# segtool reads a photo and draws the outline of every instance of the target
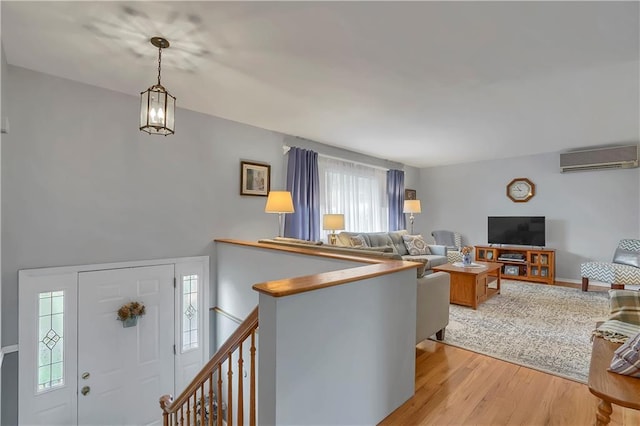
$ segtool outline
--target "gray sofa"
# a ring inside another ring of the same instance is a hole
[[[431,273],[433,267],[448,263],[447,254],[447,247],[442,245],[428,244],[430,254],[422,255],[410,255],[406,247],[402,237],[410,234],[405,230],[398,231],[370,233],[352,232],[340,232],[338,235],[338,243],[343,247],[357,248],[363,250],[370,250],[374,249],[378,250],[382,247],[391,249],[391,252],[399,256],[404,260],[418,262],[422,263],[425,267],[418,270],[418,277]],[[354,237],[361,236],[367,245],[359,246],[353,246]]]
[[[423,255],[410,255],[402,239],[402,235],[409,235],[405,229],[399,231],[370,233],[354,232],[342,232],[338,234],[338,245],[331,245],[320,242],[315,242],[283,237],[277,237],[273,239],[263,239],[258,242],[271,243],[295,247],[311,248],[326,251],[332,251],[387,258],[392,259],[400,259],[422,263],[423,267],[417,269],[418,278],[433,272],[432,267],[447,264],[447,246],[431,244],[427,245],[431,254]],[[366,245],[352,245],[353,237],[361,236]]]

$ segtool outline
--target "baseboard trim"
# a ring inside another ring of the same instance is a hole
[[[568,286],[568,287],[575,286],[581,286],[581,282],[577,282],[573,280],[555,280],[554,283],[555,285]],[[609,286],[602,283],[589,283],[590,286],[595,286],[599,287],[608,288]]]

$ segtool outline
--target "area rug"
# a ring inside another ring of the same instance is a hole
[[[609,310],[608,292],[583,292],[579,289],[528,283],[502,279],[501,293],[478,306],[478,310],[456,305],[450,305],[450,322],[446,329],[444,343],[584,383],[587,382],[591,351],[590,337],[596,322],[607,318]]]

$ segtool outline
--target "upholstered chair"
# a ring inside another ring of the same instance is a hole
[[[640,240],[636,239],[622,239],[619,243],[614,255],[612,262],[587,262],[581,264],[582,290],[587,291],[590,279],[610,284],[612,289],[623,289],[626,284],[640,284]]]
[[[447,259],[450,263],[462,261],[462,255],[461,251],[462,245],[461,233],[445,230],[438,230],[431,233],[437,245],[443,245],[447,247]]]

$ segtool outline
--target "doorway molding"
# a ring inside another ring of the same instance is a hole
[[[70,333],[68,346],[65,338],[65,353],[76,353],[76,363],[78,346],[77,335],[79,274],[84,272],[103,271],[165,265],[174,265],[174,278],[180,290],[180,271],[196,266],[202,274],[202,302],[201,339],[202,363],[206,362],[210,354],[210,325],[209,310],[211,303],[209,256],[193,256],[146,260],[115,262],[96,264],[50,267],[18,270],[19,298],[19,323],[17,352],[20,360],[28,355],[25,351],[33,352],[35,341],[25,341],[25,332],[20,329],[33,322],[33,318],[24,316],[31,309],[20,309],[31,302],[30,297],[35,292],[64,290],[69,292],[69,298],[65,302],[65,317],[64,334]],[[65,369],[67,394],[64,398],[67,409],[53,414],[50,424],[77,424],[77,364],[74,368]],[[25,368],[34,368],[20,361],[18,385],[19,395],[26,391],[31,393],[31,383],[21,383]],[[24,422],[21,415],[26,407],[19,403],[18,422]],[[174,317],[176,330],[179,330],[181,318]],[[176,393],[184,385],[176,380]],[[180,299],[177,291],[173,304],[178,304]]]

